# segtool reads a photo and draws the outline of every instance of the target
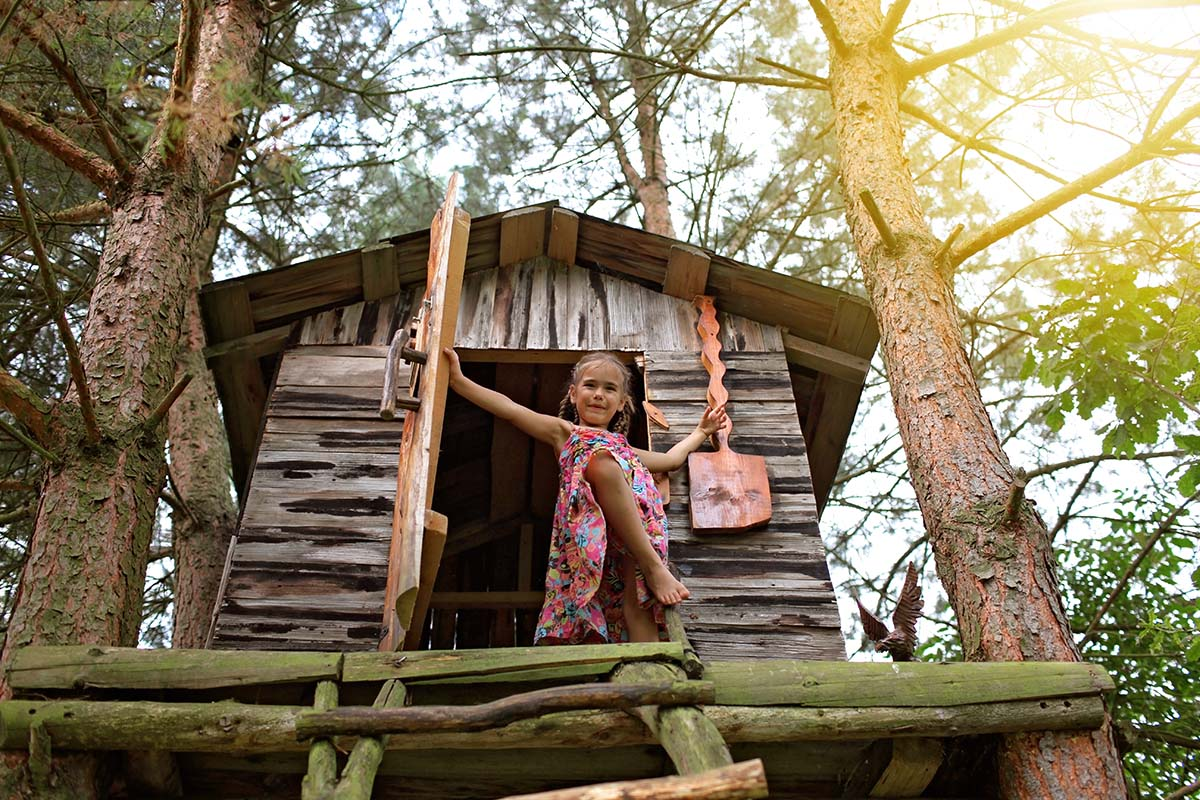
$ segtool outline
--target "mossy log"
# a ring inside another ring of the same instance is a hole
[[[769,796],[762,760],[755,759],[725,767],[688,775],[615,782],[508,797],[502,800],[752,800]]]
[[[144,749],[237,754],[309,751],[309,743],[296,734],[296,720],[312,709],[307,706],[255,706],[236,703],[177,703],[104,701],[39,701],[15,700],[0,703],[0,749],[27,749],[33,725],[42,722],[58,748],[77,750],[121,750]],[[790,707],[706,706],[704,713],[727,743],[760,742],[867,740],[879,738],[941,737],[1056,730],[1098,730],[1104,718],[1103,700],[1095,697],[1037,700],[936,707],[809,708]],[[638,720],[621,711],[592,710],[556,713],[515,722],[503,728],[474,732],[398,734],[388,737],[388,750],[604,748],[657,743],[653,734]]]
[[[692,774],[728,766],[733,762],[726,742],[711,720],[696,705],[669,707],[658,706],[639,709],[635,712],[650,730],[667,753],[679,774]],[[681,667],[663,664],[639,663],[622,665],[614,672],[613,681],[619,683],[629,683],[682,678],[685,674]]]
[[[436,731],[475,731],[504,726],[512,722],[558,711],[594,708],[631,708],[647,705],[676,705],[712,702],[713,685],[703,682],[670,681],[617,686],[609,684],[579,684],[532,691],[484,704],[465,706],[419,706],[403,708],[344,708],[322,712],[306,712],[296,722],[296,732],[302,737],[342,735],[374,735]]]
[[[554,670],[555,677],[598,675],[608,674],[618,663],[637,661],[660,661],[679,662],[683,657],[683,645],[676,642],[582,645],[566,647],[531,647],[445,651],[410,651],[398,653],[369,652],[345,654],[342,681],[349,682],[401,679],[407,684],[419,681],[443,681],[476,682],[487,679],[504,680],[525,680],[528,673]]]
[[[301,800],[321,800],[335,785],[337,774],[337,751],[333,742],[327,738],[319,738],[312,742],[309,752],[307,772],[302,782]],[[316,687],[314,705],[316,711],[327,711],[337,707],[338,699],[338,688],[335,681],[322,681]]]
[[[340,779],[332,794],[332,800],[369,800],[386,744],[386,736],[366,736],[359,739],[354,745]],[[393,680],[385,682],[374,704],[375,708],[380,710],[402,707],[405,701],[406,689],[401,682]]]
[[[304,683],[340,679],[342,669],[342,653],[193,650],[158,649],[150,650],[92,645],[64,646],[34,646],[16,649],[6,669],[6,679],[13,690],[107,688],[136,689],[197,689],[278,683]]]
[[[747,662],[713,662],[706,664],[705,679],[713,681],[717,689],[717,705],[799,705],[812,707],[939,706],[1059,697],[1088,696],[1110,691],[1115,687],[1106,672],[1093,664],[1072,662],[920,663],[851,663],[772,660]]]

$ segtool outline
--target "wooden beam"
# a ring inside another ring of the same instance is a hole
[[[516,516],[493,523],[481,519],[468,522],[457,526],[449,533],[446,545],[444,549],[443,557],[455,556],[499,539],[506,538],[513,535],[518,522]]]
[[[764,769],[760,758],[690,775],[612,782],[508,797],[501,800],[745,800],[768,797],[768,788]]]
[[[696,706],[677,706],[672,708],[650,707],[637,708],[634,712],[654,735],[667,753],[679,774],[685,775],[728,766],[733,763],[727,744],[715,725]],[[614,672],[613,682],[623,683],[682,678],[684,674],[680,667],[662,664],[640,663],[623,665]]]
[[[541,207],[529,207],[508,212],[501,218],[500,231],[499,266],[503,267],[515,264],[546,253],[547,208]]]
[[[545,599],[543,591],[481,591],[435,592],[432,597],[431,607],[436,608],[461,609],[485,609],[489,610],[508,609],[541,609]]]
[[[786,356],[789,363],[808,368],[846,381],[864,383],[870,368],[870,361],[842,351],[789,333],[784,333],[783,338]]]
[[[819,509],[823,509],[836,475],[853,422],[863,387],[861,379],[847,380],[828,374],[820,374],[813,391],[809,417],[804,432],[807,447],[814,493]],[[826,341],[828,346],[841,351],[855,353],[872,353],[879,335],[870,308],[844,298],[838,301],[837,310]]]
[[[396,267],[396,255],[394,246],[389,243],[384,243],[361,249],[362,269],[362,292],[364,301],[371,301],[397,294],[401,289],[400,275]]]
[[[462,362],[520,363],[525,364],[556,364],[573,365],[580,359],[580,350],[545,350],[533,351],[498,349],[463,349],[458,351]],[[625,351],[612,351],[612,355],[624,363],[631,364],[635,361],[636,353]]]
[[[444,551],[447,538],[448,520],[445,515],[429,509],[426,514],[421,560],[420,581],[413,616],[413,624],[405,634],[404,649],[411,650],[419,647],[425,619],[430,607],[430,602],[434,592],[434,587]]]
[[[273,328],[222,342],[204,349],[203,353],[210,367],[214,369],[222,357],[231,354],[248,354],[256,358],[280,352],[292,331],[292,324]]]
[[[891,759],[869,794],[870,797],[893,798],[920,797],[933,779],[942,762],[944,749],[941,739],[931,738],[910,738],[893,740]]]
[[[267,399],[267,389],[258,360],[251,350],[239,350],[225,356],[212,366],[217,385],[230,446],[235,488],[240,499],[244,499]],[[251,336],[256,333],[254,318],[248,291],[244,283],[228,283],[211,287],[203,307],[208,341],[219,342]]]
[[[565,209],[556,208],[551,211],[550,233],[546,251],[547,256],[557,261],[571,265],[575,263],[579,226],[579,217],[575,213]]]
[[[671,247],[663,285],[663,293],[691,302],[698,295],[704,295],[707,284],[711,260],[709,255],[702,250],[686,245],[677,244]]]
[[[393,653],[344,653],[342,680],[346,682],[368,681],[398,678],[410,683],[421,680],[440,680],[457,679],[468,682],[491,676],[509,674],[516,680],[519,673],[551,667],[576,667],[583,674],[606,673],[622,661],[644,660],[677,661],[682,658],[682,648],[678,643],[605,644],[552,648],[534,647],[440,651],[415,651],[399,656]]]
[[[1093,664],[1069,662],[894,663],[874,662],[828,662],[775,660],[746,662],[709,662],[704,675],[717,683],[717,704],[764,705],[786,704],[819,707],[922,706],[944,706],[1053,697],[1093,696],[1113,690],[1114,684],[1105,671]]]

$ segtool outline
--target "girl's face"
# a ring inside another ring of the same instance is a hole
[[[575,406],[581,426],[592,428],[607,429],[610,422],[626,401],[623,389],[624,376],[621,372],[621,368],[611,362],[598,362],[585,367],[575,382],[569,389],[570,402]]]

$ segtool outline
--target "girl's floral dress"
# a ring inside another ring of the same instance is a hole
[[[617,537],[608,538],[604,516],[584,473],[594,453],[606,450],[620,466],[632,490],[650,541],[665,563],[667,555],[666,519],[662,500],[651,475],[621,433],[576,426],[559,456],[560,482],[546,580],[546,598],[535,635],[535,642],[550,644],[621,642],[629,641],[622,610],[624,584],[621,567],[623,558],[633,558]],[[637,594],[642,607],[651,607],[661,632],[664,628],[662,607],[653,597],[637,569]]]

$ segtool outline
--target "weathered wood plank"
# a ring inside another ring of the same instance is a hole
[[[500,219],[500,244],[498,264],[502,267],[514,264],[546,253],[547,208],[534,206],[505,213]]]
[[[401,288],[400,277],[396,267],[395,247],[389,243],[383,243],[361,249],[362,293],[364,301],[373,301],[398,293]]]
[[[551,667],[578,667],[585,670],[601,666],[605,672],[621,661],[679,661],[682,657],[682,647],[676,643],[580,645],[569,647],[531,647],[492,650],[414,651],[403,654],[379,653],[348,655],[343,665],[343,682],[370,681],[396,678],[409,682],[437,679],[457,679],[470,681],[483,676],[507,674],[519,681],[519,673]]]
[[[412,619],[420,588],[423,540],[435,486],[448,388],[449,368],[441,348],[452,343],[456,328],[470,227],[470,217],[456,206],[458,175],[453,174],[445,198],[432,224],[427,285],[428,303],[416,347],[431,355],[423,370],[419,391],[421,406],[419,411],[406,415],[388,561],[388,577],[382,618],[384,635],[380,643],[380,650],[393,650],[402,646],[407,631],[414,624],[421,625],[424,619]]]
[[[283,656],[251,652],[219,654],[204,650],[170,649],[145,650],[94,645],[68,645],[64,646],[35,646],[20,648],[14,652],[6,669],[7,682],[16,690],[45,689],[117,688],[136,689],[198,689],[278,683],[300,683],[340,679],[341,655],[299,652]]]
[[[681,775],[630,781],[609,782],[574,788],[511,796],[501,800],[747,800],[768,797],[768,789],[764,770],[760,758],[685,776]]]
[[[394,492],[397,469],[396,453],[366,453],[360,452],[338,453],[323,457],[304,450],[271,449],[260,449],[256,468],[254,489],[289,489],[293,491],[305,492],[316,486],[339,491],[373,496]]]
[[[342,354],[332,355],[299,355],[309,347],[284,352],[276,378],[276,387],[307,386],[342,387],[369,387],[377,390],[383,385],[385,358],[369,357],[354,357]],[[400,368],[401,381],[407,383],[409,367],[405,365]]]
[[[299,451],[336,454],[354,452],[396,454],[402,427],[402,420],[357,419],[340,419],[268,416],[261,450],[282,452]]]
[[[670,248],[663,285],[663,293],[691,303],[695,296],[705,294],[705,287],[707,283],[710,260],[709,255],[700,249],[685,245],[674,245]]]
[[[578,239],[579,219],[578,215],[566,209],[556,208],[551,210],[550,232],[546,250],[546,254],[551,258],[565,264],[574,264]]]
[[[942,762],[944,749],[940,738],[912,738],[893,741],[891,759],[869,793],[869,797],[897,798],[920,797],[933,779]]]
[[[456,330],[455,346],[465,348],[484,348],[490,340],[498,271],[494,268],[469,275],[464,278],[463,300]]]

